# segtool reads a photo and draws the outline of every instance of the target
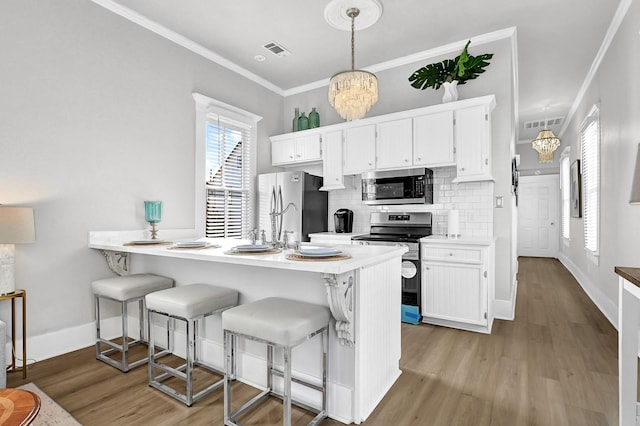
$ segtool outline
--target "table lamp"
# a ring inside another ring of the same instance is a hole
[[[7,295],[15,292],[15,244],[30,243],[35,241],[34,213],[32,208],[12,207],[4,207],[0,206],[0,295]]]
[[[151,239],[157,239],[157,234],[156,223],[160,222],[162,218],[162,201],[144,201],[145,209],[145,220],[151,224]]]

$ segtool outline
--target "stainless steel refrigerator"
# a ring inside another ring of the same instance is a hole
[[[292,171],[258,175],[258,196],[259,228],[266,231],[267,239],[273,242],[271,217],[275,214],[276,222],[276,239],[281,242],[285,231],[293,231],[293,238],[302,241],[309,241],[309,233],[322,232],[327,231],[328,201],[327,192],[319,190],[323,183],[323,178],[299,171]]]

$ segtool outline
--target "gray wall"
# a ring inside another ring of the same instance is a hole
[[[35,207],[37,241],[33,244],[17,246],[17,286],[28,291],[28,337],[92,322],[93,314],[90,280],[112,276],[99,252],[87,248],[87,233],[91,230],[127,230],[144,228],[143,199],[159,199],[165,202],[165,214],[159,228],[194,228],[194,128],[195,106],[191,94],[198,92],[262,116],[258,137],[258,169],[270,168],[269,136],[281,132],[282,97],[86,0],[48,1],[22,0],[0,2],[0,82],[0,203]],[[1,304],[0,318],[6,321],[10,318],[9,304]]]
[[[506,202],[511,198],[511,159],[514,152],[514,122],[513,113],[512,68],[511,41],[506,39],[482,45],[470,45],[470,54],[495,53],[485,73],[477,79],[459,87],[459,99],[466,99],[495,93],[497,106],[492,115],[493,121],[493,176],[495,180],[495,195],[504,197],[504,209],[494,209],[494,233],[497,238],[496,247],[496,299],[508,300],[511,296],[516,264],[512,262],[513,256],[512,226],[515,216],[513,203]],[[442,89],[436,91],[429,89],[422,91],[412,88],[407,79],[415,70],[428,63],[455,56],[459,51],[442,57],[402,66],[376,73],[379,81],[379,101],[366,116],[369,117],[442,103]],[[290,132],[295,106],[306,112],[315,106],[320,113],[321,125],[334,124],[342,121],[338,114],[332,109],[327,100],[327,86],[310,91],[286,97],[284,103],[283,132]]]
[[[640,206],[629,204],[631,185],[640,136],[640,83],[637,78],[640,73],[640,40],[638,23],[640,19],[640,2],[634,1],[631,5],[596,75],[567,130],[562,139],[571,144],[571,162],[580,157],[579,130],[581,123],[588,114],[593,104],[599,104],[602,136],[601,155],[601,182],[600,253],[599,264],[594,264],[584,253],[583,218],[572,218],[570,226],[571,243],[567,248],[561,244],[562,258],[599,306],[608,316],[612,322],[617,323],[618,281],[614,271],[615,266],[639,267],[640,261]]]

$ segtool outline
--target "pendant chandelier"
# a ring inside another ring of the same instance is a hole
[[[560,139],[556,137],[552,130],[545,129],[540,131],[537,137],[532,142],[532,148],[536,150],[539,154],[539,163],[548,163],[553,161],[554,152],[560,145]]]
[[[351,70],[338,73],[331,77],[329,85],[328,99],[330,104],[338,113],[341,117],[347,121],[363,118],[370,109],[378,100],[378,88],[377,77],[372,73],[365,71],[355,69],[355,43],[354,39],[355,27],[355,19],[360,13],[359,8],[351,7],[346,11],[346,15],[351,19]]]

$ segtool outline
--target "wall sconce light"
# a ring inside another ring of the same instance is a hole
[[[640,204],[640,143],[638,146],[638,152],[635,167],[634,177],[633,177],[631,193],[630,204]]]

